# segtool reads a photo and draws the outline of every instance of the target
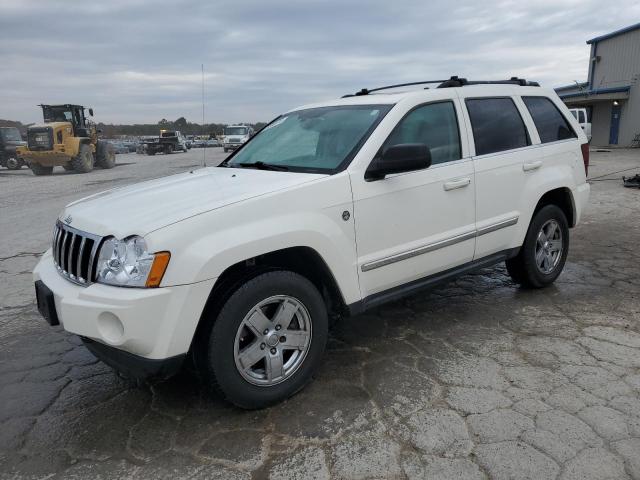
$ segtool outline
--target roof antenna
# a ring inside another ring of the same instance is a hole
[[[202,134],[204,137],[205,123],[205,107],[204,72],[204,66],[205,65],[201,64],[202,82]],[[204,148],[202,149],[203,153],[202,164],[203,164],[203,168],[206,167],[206,143]]]

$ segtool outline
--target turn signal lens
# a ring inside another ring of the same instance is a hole
[[[154,254],[154,258],[153,263],[149,272],[146,283],[145,287],[158,287],[160,284],[170,259],[170,252],[159,252]]]

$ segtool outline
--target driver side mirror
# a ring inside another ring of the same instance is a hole
[[[365,174],[365,181],[371,181],[381,180],[390,174],[401,173],[429,168],[431,165],[431,154],[429,149],[426,144],[400,144],[394,145],[388,148],[378,157],[371,163]]]
[[[89,108],[89,115],[92,116],[94,115],[93,110],[92,108]]]

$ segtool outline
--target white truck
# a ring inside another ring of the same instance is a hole
[[[223,147],[225,153],[238,148],[248,141],[253,134],[253,130],[251,127],[244,125],[229,125],[224,128],[223,141]]]
[[[344,98],[294,109],[278,117],[220,165],[116,189],[68,204],[56,221],[51,248],[43,255],[34,272],[38,308],[48,322],[80,336],[93,354],[118,370],[137,377],[170,376],[187,360],[193,361],[212,389],[242,408],[259,408],[285,399],[305,386],[322,361],[330,318],[356,314],[474,270],[503,261],[516,284],[537,289],[552,284],[561,273],[569,251],[570,229],[579,223],[591,189],[586,181],[589,153],[587,137],[555,92],[518,78],[486,84],[454,77],[435,88],[380,94],[366,89]]]
[[[591,142],[592,136],[592,124],[588,119],[587,108],[571,108],[569,110],[574,117],[578,122],[581,128],[584,132],[589,142]]]

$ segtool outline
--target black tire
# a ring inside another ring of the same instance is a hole
[[[23,163],[20,158],[13,157],[11,157],[7,159],[6,163],[6,167],[10,170],[18,170],[22,168]]]
[[[321,362],[328,336],[328,317],[323,297],[311,282],[301,275],[288,271],[270,271],[251,278],[231,293],[215,318],[204,319],[208,322],[207,327],[199,332],[202,336],[197,345],[196,364],[204,382],[225,399],[241,408],[248,409],[264,408],[286,399],[302,389],[311,379]],[[245,317],[260,302],[276,295],[287,295],[296,299],[304,306],[309,314],[311,326],[311,340],[302,362],[288,377],[273,385],[255,385],[246,380],[237,369],[234,355],[236,336]]]
[[[61,166],[66,170],[64,171],[72,171],[74,170],[73,166],[70,162]]]
[[[525,240],[517,256],[506,261],[507,270],[513,281],[527,288],[543,288],[553,283],[558,277],[562,271],[569,251],[569,226],[564,212],[557,205],[546,205],[535,214],[529,226]],[[539,267],[536,258],[536,250],[538,243],[538,237],[543,227],[554,221],[558,224],[562,248],[558,256],[557,263],[547,266],[552,269],[547,272],[543,272],[543,267]]]
[[[228,153],[229,149],[225,148],[224,149],[224,153]]]
[[[50,166],[43,166],[35,163],[31,163],[29,166],[33,173],[37,176],[51,175],[54,167]]]
[[[98,141],[97,146],[96,165],[104,169],[109,169],[113,168],[116,164],[116,157],[114,147],[110,143],[102,141]]]
[[[153,150],[147,150],[147,155],[152,156],[153,156],[157,153]]]
[[[73,168],[73,170],[79,173],[87,173],[92,171],[94,167],[94,157],[92,152],[90,146],[86,144],[82,144],[79,151],[77,156],[73,158],[70,162]]]

